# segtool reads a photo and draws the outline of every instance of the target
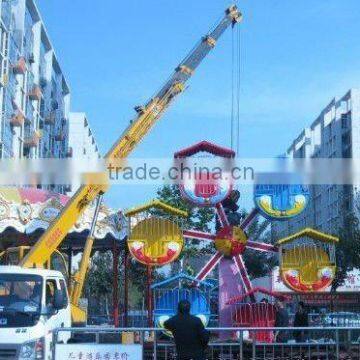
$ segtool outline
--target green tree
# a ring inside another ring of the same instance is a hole
[[[360,268],[360,232],[359,221],[355,214],[349,214],[344,220],[344,224],[339,230],[339,243],[337,244],[335,252],[336,256],[336,261],[337,269],[336,273],[335,278],[332,284],[332,291],[334,291],[343,284],[347,274],[347,272],[355,268]]]
[[[157,198],[163,202],[177,208],[188,212],[188,217],[182,221],[182,224],[185,229],[195,229],[201,231],[210,231],[212,222],[214,218],[214,212],[212,208],[201,207],[201,208],[193,206],[182,198],[178,185],[166,185],[157,190]],[[169,218],[176,220],[172,215],[160,214]],[[158,214],[155,211],[154,214]]]
[[[113,257],[112,252],[96,252],[92,257],[87,276],[84,289],[84,294],[90,300],[89,314],[100,314],[105,313],[108,315],[112,312],[113,306],[113,290],[114,286],[113,279]],[[129,309],[138,309],[142,307],[146,289],[147,278],[146,274],[147,268],[130,257],[127,265],[128,287],[128,303]],[[120,306],[122,306],[124,301],[124,268],[125,250],[121,250],[119,257],[118,280],[118,289]],[[153,281],[159,281],[163,279],[163,275],[153,270]]]
[[[277,254],[271,253],[262,252],[254,250],[247,248],[243,255],[245,264],[247,268],[250,277],[254,279],[255,278],[264,276],[269,274],[277,262]],[[269,229],[270,224],[268,220],[265,220],[259,217],[257,217],[249,226],[246,230],[246,233],[249,239],[257,242],[261,242],[271,244],[271,233]],[[244,209],[242,212],[243,217],[246,217],[248,214]]]
[[[113,262],[111,252],[99,253],[101,252],[96,252],[92,257],[84,287],[84,293],[89,300],[89,313],[93,313],[100,314],[104,312],[109,315],[112,304],[113,282],[113,270],[112,266]],[[93,303],[96,308],[91,308]]]
[[[130,256],[130,260],[127,265],[128,273],[129,295],[129,307],[138,309],[142,307],[143,301],[146,297],[147,285],[147,266],[144,265],[138,262]],[[155,267],[151,267],[151,281],[152,283],[164,280],[164,275]]]
[[[182,210],[187,211],[188,215],[186,218],[181,218],[164,212],[160,210],[155,210],[151,213],[156,216],[161,216],[178,223],[184,229],[193,229],[206,232],[211,230],[214,218],[214,211],[212,208],[200,207],[196,207],[186,201],[182,197],[178,185],[165,185],[157,190],[157,199],[167,204]],[[189,263],[189,259],[202,256],[211,252],[212,248],[212,244],[207,245],[197,240],[189,240],[191,239],[185,241],[185,245],[181,254],[178,260],[183,260],[184,266],[183,270],[187,272],[191,275],[193,275],[193,270]],[[174,274],[179,271],[179,262],[172,264],[172,273]]]

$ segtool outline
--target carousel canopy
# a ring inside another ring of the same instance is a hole
[[[32,188],[0,188],[0,250],[11,246],[26,245],[31,245],[36,242],[39,237],[48,227],[67,203],[70,197],[53,192]],[[115,211],[103,205],[100,210],[95,230],[95,238],[94,249],[98,250],[103,249],[112,248],[115,241],[120,241],[125,239],[126,235],[126,221],[121,211]],[[94,204],[88,206],[71,230],[62,244],[62,248],[82,249],[90,228],[95,208]]]

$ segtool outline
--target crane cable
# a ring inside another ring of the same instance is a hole
[[[231,47],[232,47],[231,52],[231,120],[230,118],[231,126],[230,141],[231,145],[231,149],[234,150],[234,27],[231,32],[232,36]]]
[[[241,80],[240,76],[241,70],[241,61],[240,53],[241,55],[240,40],[240,29],[241,28],[237,27],[236,34],[234,34],[235,29],[233,28],[232,34],[231,67],[231,121],[230,125],[231,139],[230,138],[231,149],[235,151],[237,156],[239,155],[240,147],[240,90]]]
[[[237,80],[236,99],[237,103],[236,114],[236,127],[237,125],[236,142],[237,146],[236,147],[236,152],[237,156],[239,156],[240,146],[240,79],[240,69],[241,71],[240,64],[240,30],[238,26],[237,29],[237,37],[236,41],[237,47],[237,67],[236,72]]]

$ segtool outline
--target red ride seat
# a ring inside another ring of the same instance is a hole
[[[253,303],[251,304],[242,304],[237,307],[233,320],[236,327],[242,327],[246,328],[251,327],[274,327],[275,321],[276,310],[274,304],[264,303]],[[250,338],[260,342],[272,343],[274,340],[274,335],[272,331],[258,331],[250,332]]]

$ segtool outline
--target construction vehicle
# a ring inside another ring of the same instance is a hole
[[[27,347],[29,353],[36,350],[38,340],[31,335],[29,326],[34,326],[34,322],[43,324],[43,329],[47,334],[52,328],[70,325],[70,311],[69,319],[65,319],[62,310],[66,311],[71,305],[71,317],[73,323],[85,323],[87,314],[79,307],[79,301],[84,283],[93,244],[96,221],[103,195],[109,189],[109,185],[104,174],[89,174],[87,180],[69,201],[46,231],[30,249],[19,249],[18,256],[19,261],[18,266],[0,266],[0,294],[4,293],[4,299],[0,299],[0,344],[11,342],[22,343],[25,337],[17,337],[16,332],[20,328],[27,332],[32,345]],[[164,113],[177,96],[185,90],[185,85],[200,63],[215,46],[217,41],[227,28],[241,21],[242,16],[235,5],[226,9],[224,16],[218,24],[205,36],[201,40],[179,65],[166,83],[145,105],[136,107],[137,116],[111,148],[105,156],[105,161],[112,164],[126,158]],[[87,206],[96,200],[95,211],[89,235],[86,241],[78,272],[74,276],[73,283],[69,292],[71,301],[67,301],[67,291],[61,289],[61,283],[66,284],[64,276],[58,271],[46,269],[51,262],[49,260]],[[20,282],[20,288],[34,288],[38,283],[42,286],[39,306],[28,304],[20,312],[12,307],[11,298],[16,282]],[[46,302],[49,292],[46,286],[48,280],[54,278],[55,282],[51,295],[52,299],[56,302],[49,313],[39,310],[47,307]],[[22,314],[27,321],[20,325],[9,312]],[[1,289],[10,276],[9,288]],[[27,276],[39,276],[36,282],[34,279],[27,280]],[[2,254],[3,259],[10,258],[9,254]],[[33,357],[20,357],[41,359],[34,353]],[[27,314],[35,321],[30,324]],[[13,334],[9,335],[9,328],[12,328]],[[61,315],[61,321],[54,320]],[[48,346],[43,346],[45,353]]]
[[[18,265],[20,262],[26,255],[31,250],[31,246],[19,246],[13,247],[8,248],[0,254],[0,265]],[[62,273],[67,281],[69,276],[68,272],[67,261],[63,254],[59,251],[55,250],[42,266],[43,268],[51,270],[56,270]]]
[[[62,273],[54,270],[25,268],[18,266],[0,266],[0,359],[17,359],[21,360],[40,359],[51,359],[52,332],[55,328],[71,326],[71,308],[66,285],[66,281]],[[65,342],[69,339],[70,335],[65,335],[61,340]]]

